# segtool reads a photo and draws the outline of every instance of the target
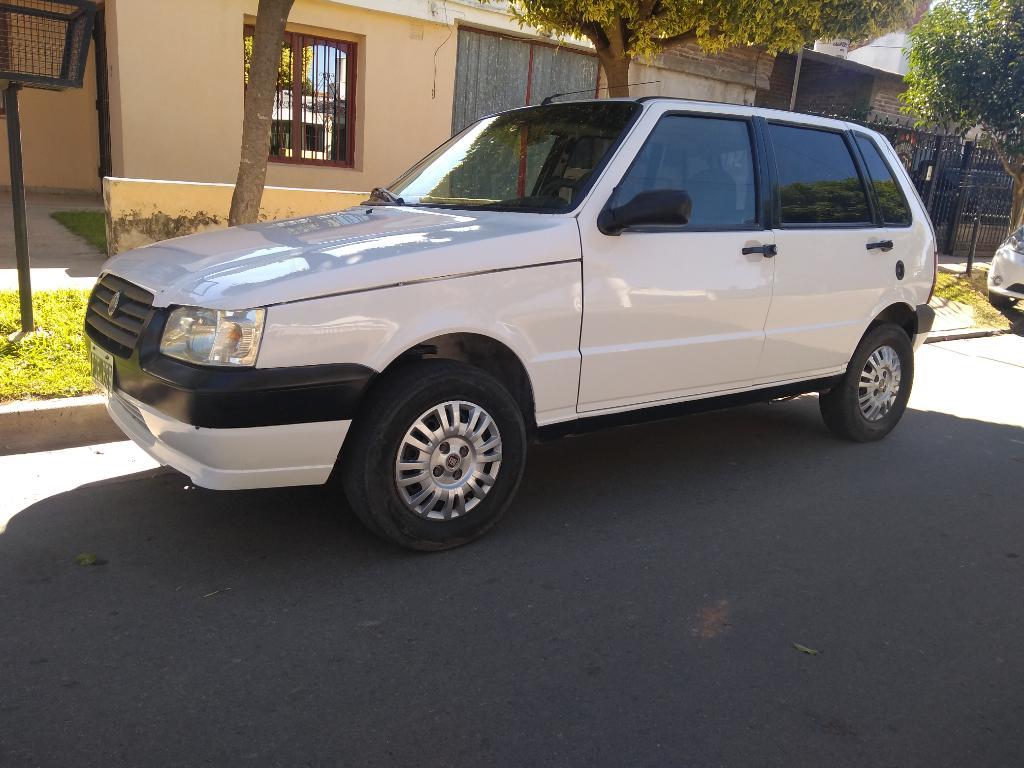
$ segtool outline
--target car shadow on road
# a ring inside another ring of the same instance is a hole
[[[864,476],[941,472],[944,460],[958,472],[956,456],[1010,453],[1008,469],[1024,470],[1024,434],[1020,428],[956,418],[942,414],[909,410],[902,425],[885,441],[863,446],[832,439],[820,421],[814,396],[789,401],[612,430],[532,446],[527,471],[518,496],[502,524],[475,548],[505,547],[512,539],[522,546],[568,536],[565,545],[603,531],[629,535],[664,523],[680,536],[688,525],[699,525],[708,510],[728,509],[761,520],[767,505],[784,509],[805,504],[809,488],[856,497]],[[92,484],[40,501],[13,517],[0,541],[0,561],[41,568],[71,562],[78,552],[96,552],[114,571],[121,561],[167,574],[192,572],[199,563],[212,572],[246,564],[268,569],[328,565],[341,573],[421,556],[383,544],[366,531],[352,515],[339,485],[227,492],[195,488],[184,475],[166,471]],[[922,441],[929,442],[932,449],[921,451]],[[935,451],[948,445],[955,453]]]

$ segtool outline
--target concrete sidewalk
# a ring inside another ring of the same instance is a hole
[[[80,210],[104,210],[101,196],[30,193],[27,202],[28,236],[33,290],[47,290],[61,288],[91,288],[97,277],[106,256],[83,239],[73,234],[49,215],[57,211]],[[12,204],[10,191],[1,191],[0,196],[0,285],[0,290],[16,290],[18,286],[16,267]]]

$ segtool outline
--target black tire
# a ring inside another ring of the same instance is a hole
[[[1016,303],[1014,299],[991,291],[988,291],[988,300],[993,307],[1002,310],[1009,309]]]
[[[913,345],[906,332],[898,326],[891,324],[884,324],[871,329],[860,342],[841,381],[830,391],[820,396],[819,405],[822,416],[829,430],[839,437],[858,442],[868,442],[881,439],[890,433],[900,420],[905,410],[912,389],[914,369]],[[871,355],[883,347],[889,347],[895,352],[900,364],[901,379],[895,400],[887,413],[877,420],[871,421],[862,413],[859,401],[860,378]]]
[[[352,509],[368,529],[387,541],[413,550],[432,551],[454,548],[482,536],[499,521],[517,491],[525,464],[527,440],[523,415],[511,394],[492,376],[472,366],[449,360],[425,360],[408,364],[390,373],[371,390],[346,439],[340,460],[341,480]],[[448,401],[465,401],[479,405],[491,416],[501,438],[501,463],[490,488],[465,515],[443,520],[429,519],[409,509],[400,495],[395,476],[395,463],[406,432],[428,409]]]

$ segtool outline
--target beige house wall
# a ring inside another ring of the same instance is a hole
[[[102,181],[109,255],[151,243],[196,232],[226,227],[234,184],[143,180],[108,177]],[[313,189],[298,189],[266,186],[262,196],[259,221],[278,220],[341,210],[358,204],[367,197],[365,192]]]
[[[59,191],[96,192],[100,191],[98,136],[98,117],[95,105],[96,89],[94,52],[90,50],[82,88],[58,92],[25,87],[19,94],[19,101],[22,132],[23,162],[26,186],[32,189]],[[6,117],[0,117],[0,187],[9,187],[10,181]]]
[[[237,171],[243,110],[242,36],[245,24],[253,22],[258,0],[107,0],[114,176],[209,182],[233,182]],[[389,182],[450,135],[457,39],[452,26],[354,7],[327,0],[297,0],[289,17],[289,28],[356,42],[355,167],[345,168],[269,162],[267,185],[327,189],[367,189]]]

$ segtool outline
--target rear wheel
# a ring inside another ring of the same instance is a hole
[[[829,392],[821,395],[819,404],[825,423],[834,434],[853,441],[864,442],[878,440],[890,433],[903,416],[910,394],[913,380],[914,362],[912,343],[904,330],[897,325],[885,324],[875,328],[866,335],[858,346],[841,381]]]
[[[1016,303],[1014,299],[992,291],[988,291],[988,297],[989,301],[992,306],[998,309],[1009,309]]]
[[[526,441],[524,419],[516,402],[500,383],[483,371],[458,362],[427,359],[395,370],[373,390],[345,443],[342,458],[342,479],[351,507],[368,528],[386,540],[414,550],[440,550],[462,545],[486,533],[502,517],[519,485],[525,463]]]

